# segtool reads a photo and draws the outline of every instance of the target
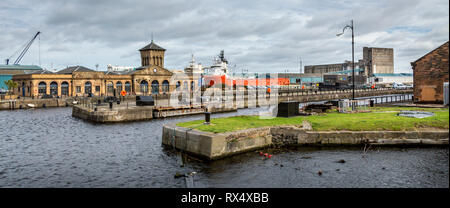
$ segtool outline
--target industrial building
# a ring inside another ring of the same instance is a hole
[[[371,84],[375,84],[377,85],[381,84],[383,85],[396,83],[411,84],[413,83],[413,74],[411,73],[376,73],[372,75],[374,76],[369,77],[367,83]]]
[[[363,59],[361,59],[357,62],[355,62],[355,75],[363,74],[370,77],[377,73],[380,74],[390,74],[394,73],[394,62],[393,53],[394,53],[392,48],[383,48],[367,47],[363,47]],[[346,62],[333,64],[311,65],[305,66],[305,73],[326,74],[334,73],[335,74],[351,74],[353,69],[352,68],[352,61],[344,61]]]
[[[19,65],[15,64],[17,65],[0,65],[0,89],[6,90],[8,89],[6,85],[5,86],[5,81],[10,80],[12,80],[11,79],[13,75],[22,74],[29,74],[38,71],[42,70],[42,68],[38,66],[34,65]]]
[[[370,77],[374,75],[375,74],[393,74],[394,72],[394,55],[393,48],[383,48],[367,47],[363,47],[363,61],[366,75]]]

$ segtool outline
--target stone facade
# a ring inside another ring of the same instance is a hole
[[[413,68],[414,90],[414,102],[419,103],[443,103],[443,83],[449,81],[449,41],[415,61],[411,63]]]
[[[164,56],[165,50],[153,42],[140,50],[141,60],[142,66],[135,70],[121,73],[115,72],[102,72],[96,71],[80,66],[69,67],[60,71],[55,73],[43,70],[28,74],[13,75],[12,80],[18,83],[18,88],[14,89],[14,94],[24,97],[40,97],[46,94],[49,95],[62,97],[67,96],[86,96],[91,93],[95,96],[108,96],[119,95],[121,91],[126,91],[127,94],[132,95],[168,94],[176,89],[187,91],[193,91],[197,89],[199,79],[193,75],[188,75],[181,73],[176,76],[174,72],[164,68]]]

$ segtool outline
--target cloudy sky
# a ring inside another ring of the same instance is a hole
[[[20,49],[38,31],[42,32],[20,63],[25,64],[39,64],[39,50],[41,66],[45,68],[61,69],[71,65],[81,65],[94,69],[99,63],[99,70],[106,70],[106,65],[140,66],[140,58],[138,50],[148,44],[153,33],[155,42],[166,49],[165,67],[169,69],[182,69],[189,63],[192,52],[202,65],[210,65],[214,56],[224,49],[226,57],[232,65],[236,65],[235,71],[246,69],[252,72],[298,72],[300,56],[304,65],[338,63],[351,59],[351,31],[347,31],[344,36],[336,37],[336,33],[341,32],[343,27],[353,19],[355,26],[355,60],[362,58],[362,46],[394,48],[395,73],[411,71],[410,63],[448,40],[449,34],[449,0],[429,0],[349,1],[285,0],[281,1],[267,0],[247,1],[237,0],[218,1],[212,0],[156,0],[122,0],[118,1],[104,0],[74,0],[70,1],[54,0],[1,0],[0,5],[0,57],[2,62]],[[17,55],[11,58],[13,63]]]

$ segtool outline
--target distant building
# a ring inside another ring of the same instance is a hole
[[[312,74],[310,73],[304,73],[306,74],[300,73],[278,73],[278,78],[285,78],[289,79],[289,84],[292,85],[301,85],[310,86],[315,85],[318,83],[323,82],[323,74],[317,73]]]
[[[110,64],[108,64],[107,67],[107,72],[128,72],[136,69],[134,68],[136,67],[128,66],[114,66]]]
[[[413,82],[413,74],[411,73],[376,73],[369,77],[368,79],[368,83],[373,84],[391,84],[395,83],[412,84]]]
[[[309,65],[304,67],[305,74],[321,74],[336,73],[340,72],[347,71],[347,73],[351,73],[352,71],[352,62],[350,61],[346,61],[343,63],[328,64],[316,65]],[[355,62],[355,73],[357,73],[358,72],[360,68],[364,68],[362,60],[358,61],[360,62]]]
[[[449,42],[447,42],[423,56],[415,61],[411,63],[413,69],[414,83],[414,102],[421,103],[443,103],[444,96],[443,89],[444,82],[449,82]]]
[[[365,71],[366,75],[370,77],[374,74],[390,74],[394,73],[394,55],[393,48],[382,48],[368,47],[364,47],[363,50],[363,62],[365,67]]]
[[[12,79],[12,76],[16,74],[28,74],[37,71],[42,70],[42,68],[38,66],[34,65],[0,65],[0,89],[7,89],[7,87],[4,83],[4,81],[6,81]]]
[[[376,73],[390,74],[394,73],[393,50],[392,48],[386,48],[364,47],[363,50],[363,59],[359,60],[354,63],[355,75],[364,75],[368,77],[372,76]],[[319,74],[343,74],[352,75],[353,70],[352,61],[346,61],[342,63],[329,64],[315,65],[309,65],[304,67],[305,73],[312,74],[310,73]]]

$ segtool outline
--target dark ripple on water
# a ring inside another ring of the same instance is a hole
[[[253,152],[218,161],[206,163],[191,160],[181,168],[176,153],[164,149],[161,145],[162,124],[173,122],[199,119],[203,116],[182,117],[142,122],[115,124],[94,124],[71,117],[71,108],[51,108],[43,109],[8,111],[0,111],[0,187],[185,187],[185,179],[173,177],[176,172],[185,173],[195,171],[194,182],[195,187],[445,187],[449,188],[448,148],[392,148],[374,149],[364,154],[361,148],[334,149],[334,148],[288,150],[275,153],[273,159],[264,160],[257,154]],[[226,116],[240,114],[254,114],[254,110],[248,109],[234,113],[213,115]],[[336,163],[343,158],[346,163]],[[324,173],[320,176],[316,173],[320,170]]]

